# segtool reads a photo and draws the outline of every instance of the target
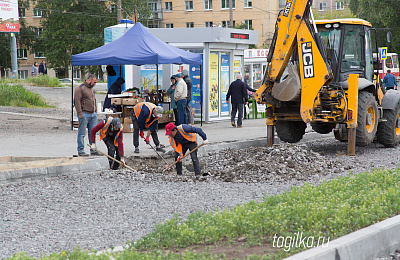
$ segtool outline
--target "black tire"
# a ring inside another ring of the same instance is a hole
[[[346,124],[338,124],[338,126],[333,130],[335,139],[340,141],[343,142],[347,142],[348,140],[348,133]]]
[[[301,121],[277,121],[275,126],[277,134],[280,139],[281,140],[285,142],[291,143],[295,143],[300,141],[305,133],[306,125],[307,124]]]
[[[394,110],[384,110],[383,113],[383,118],[387,120],[379,123],[378,127],[377,136],[378,142],[382,144],[386,147],[393,147],[400,143],[400,104],[399,102]]]
[[[358,126],[356,130],[356,145],[360,146],[364,146],[368,145],[372,143],[375,137],[377,131],[378,125],[378,108],[377,103],[374,97],[371,93],[364,91],[359,92],[358,105],[358,111],[357,120]]]
[[[336,124],[332,123],[316,122],[312,123],[311,122],[311,126],[314,131],[320,134],[326,134],[331,133]]]

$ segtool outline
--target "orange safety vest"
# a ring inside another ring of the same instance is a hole
[[[142,109],[143,105],[146,105],[150,111],[150,113],[148,117],[146,118],[145,123],[145,127],[147,128],[151,127],[150,126],[154,121],[150,123],[149,122],[151,118],[152,113],[153,109],[157,106],[155,104],[147,102],[142,102],[136,105],[135,104],[134,110],[136,118],[138,119]],[[157,120],[160,118],[158,117],[157,116],[155,120]]]
[[[99,132],[100,140],[104,139],[109,133],[110,131],[110,126],[113,119],[112,117],[109,117],[105,125]],[[116,135],[114,140],[114,144],[117,148],[118,146],[118,137],[121,131],[122,130],[119,130]]]
[[[182,136],[187,140],[191,142],[195,142],[197,145],[197,137],[196,133],[186,133],[183,129],[182,125],[179,125],[178,127],[177,125],[177,129]],[[181,156],[182,156],[182,144],[178,143],[177,145],[173,138],[169,137],[170,143],[174,150]]]

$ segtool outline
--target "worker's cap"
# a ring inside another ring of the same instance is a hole
[[[172,79],[176,79],[175,76],[176,75],[173,75],[169,78]]]
[[[155,110],[157,114],[162,114],[163,112],[163,107],[159,106],[157,106],[156,105]]]
[[[119,129],[123,126],[122,125],[120,118],[113,118],[111,123],[113,123],[111,124],[115,127],[113,128]]]
[[[172,123],[168,123],[165,128],[166,132],[167,137],[169,134],[170,136],[170,134],[172,130],[175,126],[175,124],[171,122]]]
[[[182,75],[178,73],[179,74],[175,74],[174,77],[177,78],[182,78]]]
[[[183,71],[182,69],[182,76],[184,77],[189,75],[188,70],[184,69]]]

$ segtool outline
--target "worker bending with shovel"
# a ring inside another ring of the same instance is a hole
[[[124,154],[123,139],[123,135],[122,126],[120,118],[115,118],[109,117],[102,121],[92,128],[91,133],[91,149],[98,151],[95,142],[95,137],[97,132],[99,132],[100,140],[103,140],[106,145],[108,150],[109,160],[110,169],[118,170],[120,163],[116,162],[119,161],[125,166]],[[113,160],[110,158],[114,158],[118,161]]]
[[[201,135],[203,142],[199,147],[208,143],[207,137],[203,130],[199,128],[185,124],[177,126],[173,123],[168,123],[165,128],[166,130],[166,134],[169,138],[171,145],[175,151],[176,169],[178,175],[182,175],[182,163],[181,161],[187,151],[190,150],[190,154],[193,164],[195,174],[196,178],[200,176],[200,164],[197,155],[197,148],[198,150],[197,141],[197,134]]]
[[[139,136],[144,139],[144,134],[143,130],[146,128],[148,129],[146,138],[145,139],[146,144],[150,144],[149,137],[152,136],[153,141],[156,146],[156,151],[160,151],[164,153],[166,151],[162,148],[161,148],[157,133],[158,121],[159,118],[158,115],[162,115],[163,111],[163,108],[152,103],[148,102],[141,102],[133,107],[131,117],[133,125],[133,143],[135,147],[134,153],[139,153]]]

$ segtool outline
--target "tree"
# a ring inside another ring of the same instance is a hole
[[[370,22],[374,28],[387,28],[391,31],[393,36],[391,44],[386,42],[386,33],[389,31],[385,29],[378,29],[378,46],[387,46],[389,51],[399,53],[400,49],[400,37],[399,33],[400,27],[400,16],[398,15],[398,11],[400,7],[400,1],[388,1],[366,0],[351,0],[349,6],[351,11],[358,17],[362,19],[366,20]]]
[[[10,38],[8,33],[0,33],[0,46],[2,46],[0,49],[0,76],[3,77],[4,75],[4,69],[12,68],[11,67],[11,57],[10,52],[11,54],[10,42]]]
[[[240,23],[233,28],[238,29],[243,29],[254,30],[252,26],[245,23]],[[249,49],[257,49],[257,46],[255,44],[251,44],[250,46],[249,44]]]
[[[313,12],[314,16],[314,17],[316,20],[325,19],[331,19],[350,18],[355,18],[355,16],[351,11],[351,10],[347,8],[343,10],[335,10],[331,9],[324,12]]]

